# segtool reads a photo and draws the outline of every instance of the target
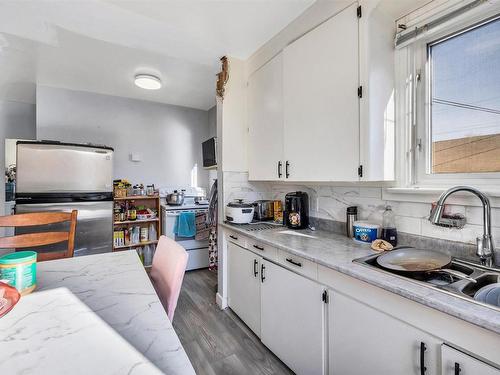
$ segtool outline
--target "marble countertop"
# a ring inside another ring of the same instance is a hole
[[[500,312],[478,304],[415,283],[387,273],[381,272],[353,262],[352,260],[376,253],[367,245],[360,244],[342,235],[320,230],[313,231],[309,230],[300,230],[296,232],[307,236],[278,233],[287,229],[282,227],[257,231],[249,231],[245,229],[248,225],[234,225],[225,223],[220,225],[253,239],[312,261],[402,296],[494,332],[500,334]]]
[[[12,311],[0,319],[0,362],[14,373],[39,373],[64,374],[68,373],[131,374],[154,373],[177,374],[195,374],[194,370],[173,328],[135,251],[123,251],[38,263],[36,291],[22,298]]]

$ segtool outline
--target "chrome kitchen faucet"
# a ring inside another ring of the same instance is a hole
[[[483,208],[483,237],[477,237],[477,246],[476,255],[480,258],[481,264],[488,267],[492,266],[494,259],[494,247],[491,232],[491,207],[489,199],[485,194],[474,188],[466,186],[456,186],[442,193],[435,208],[431,212],[429,219],[430,222],[435,225],[440,225],[444,209],[444,205],[447,198],[454,193],[461,191],[467,191],[477,196],[481,200]]]

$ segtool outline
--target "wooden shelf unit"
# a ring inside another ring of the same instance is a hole
[[[160,221],[158,217],[155,218],[142,220],[131,220],[114,222],[115,227],[117,225],[134,224],[134,223],[138,224],[143,223],[148,223]]]
[[[152,196],[144,196],[138,195],[140,196],[135,196],[119,197],[115,197],[114,200],[117,201],[138,200],[151,200],[158,199],[159,201],[159,197],[158,195]]]
[[[138,196],[116,197],[114,198],[114,202],[118,202],[122,203],[126,201],[134,201],[134,206],[144,206],[148,208],[156,210],[157,214],[157,217],[150,219],[141,220],[137,219],[137,220],[113,221],[114,232],[121,228],[125,229],[135,226],[146,227],[148,228],[151,223],[155,225],[158,239],[161,234],[161,216],[160,197],[156,195],[154,196]],[[156,244],[159,239],[152,241],[142,242],[120,246],[115,246],[113,240],[113,251],[125,250],[125,249],[142,247],[148,245]]]
[[[117,246],[112,250],[116,251],[123,250],[134,247],[140,247],[152,244],[154,244],[158,243],[158,239],[154,241],[140,242],[135,244],[131,244],[122,246]]]

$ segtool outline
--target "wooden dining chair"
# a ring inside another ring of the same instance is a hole
[[[0,237],[0,248],[5,249],[21,249],[60,243],[66,241],[68,242],[67,249],[63,251],[39,252],[37,256],[37,261],[42,261],[73,257],[75,236],[78,210],[74,210],[70,213],[62,212],[51,212],[29,213],[4,216],[0,216],[0,227],[25,227],[46,225],[66,222],[70,222],[70,226],[69,231],[52,231],[22,234],[13,236],[4,237]]]

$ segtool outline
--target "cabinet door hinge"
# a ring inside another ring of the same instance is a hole
[[[326,305],[329,301],[329,298],[327,290],[324,290],[322,294],[322,300]]]
[[[358,175],[359,177],[363,177],[363,167],[361,164],[358,168]]]
[[[357,9],[357,17],[360,18],[362,17],[362,11],[361,6],[358,6]]]
[[[361,86],[359,86],[357,90],[358,98],[362,98],[363,94],[363,87]]]

